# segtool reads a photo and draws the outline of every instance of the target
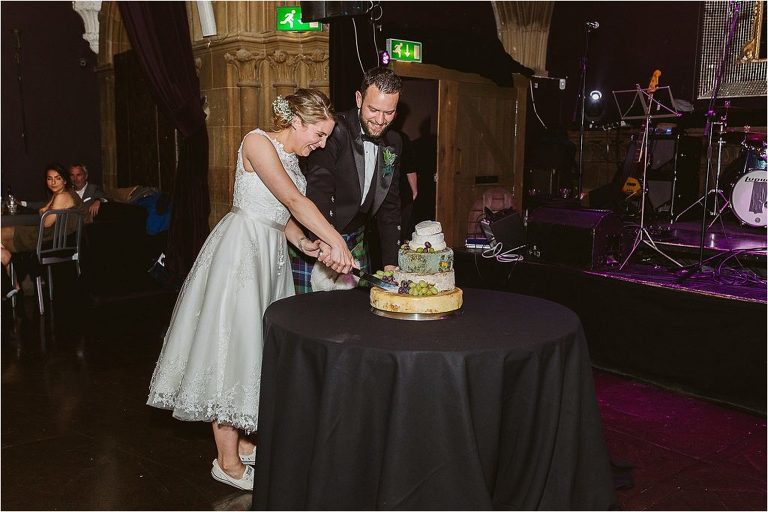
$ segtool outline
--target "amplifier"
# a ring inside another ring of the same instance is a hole
[[[621,249],[620,242],[622,226],[621,218],[613,211],[607,210],[573,209],[541,207],[530,212],[527,225],[527,236],[528,254],[531,259],[547,262],[570,265],[580,268],[594,269],[605,264],[609,255],[619,259]]]

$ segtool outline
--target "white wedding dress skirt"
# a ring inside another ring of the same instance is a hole
[[[251,432],[257,429],[263,338],[262,320],[265,309],[276,300],[295,294],[284,228],[290,214],[265,187],[256,173],[244,171],[239,150],[233,211],[227,214],[212,231],[200,252],[180,292],[151,382],[148,405],[172,410],[174,418],[191,421],[216,421]],[[303,194],[305,184],[294,155],[285,153],[277,141],[273,141],[284,166]]]

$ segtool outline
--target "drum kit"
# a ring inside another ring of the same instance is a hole
[[[729,176],[728,185],[730,189],[729,205],[734,214],[743,224],[755,227],[764,227],[768,226],[767,198],[768,176],[766,146],[766,133],[750,131],[749,126],[742,129],[736,129],[726,130],[725,140],[738,144],[741,148],[741,155],[736,159],[735,176]]]
[[[726,107],[719,121],[713,123],[717,133],[717,164],[715,168],[715,186],[701,198],[680,213],[675,220],[679,218],[689,210],[698,204],[702,204],[709,194],[714,194],[714,200],[710,213],[714,218],[709,225],[710,226],[729,208],[741,224],[753,227],[764,228],[768,225],[768,158],[765,132],[755,131],[749,125],[742,128],[727,128],[727,113],[736,107]],[[723,148],[725,144],[736,145],[739,149],[739,156],[722,172]]]

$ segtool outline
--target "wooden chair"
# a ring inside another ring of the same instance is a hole
[[[39,263],[47,268],[47,283],[50,300],[53,301],[53,274],[51,266],[60,263],[74,262],[76,267],[77,275],[81,276],[80,259],[81,239],[84,220],[84,216],[82,212],[76,209],[47,210],[41,217],[36,252]],[[40,314],[44,314],[44,304],[42,278],[42,271],[36,279],[37,294]],[[56,215],[56,221],[53,226],[53,237],[49,240],[45,239],[45,219],[50,215]]]

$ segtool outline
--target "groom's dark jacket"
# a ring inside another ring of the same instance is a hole
[[[303,170],[307,180],[307,195],[316,205],[330,223],[342,234],[350,233],[365,225],[371,218],[375,220],[380,238],[382,265],[397,265],[397,254],[400,238],[400,214],[399,178],[402,147],[402,137],[396,132],[387,130],[382,137],[378,151],[376,168],[366,200],[362,201],[365,167],[365,156],[357,108],[337,115],[337,123],[324,148],[315,150],[303,161]],[[395,155],[394,164],[386,167],[384,159],[385,149]]]

